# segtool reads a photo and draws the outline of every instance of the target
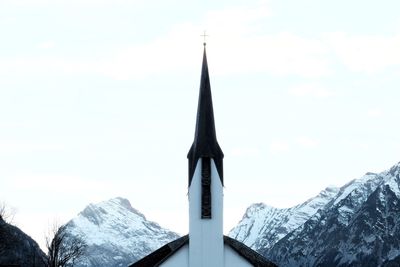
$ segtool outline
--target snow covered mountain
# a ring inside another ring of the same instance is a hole
[[[71,235],[80,236],[87,242],[88,247],[85,258],[75,265],[79,267],[116,266],[127,266],[131,263],[136,261],[169,242],[180,237],[175,233],[160,227],[157,223],[151,222],[146,220],[145,216],[133,208],[128,200],[123,198],[118,197],[95,204],[88,205],[78,216],[67,223],[67,230]]]
[[[322,209],[312,216],[308,221],[276,243],[271,249],[260,250],[263,254],[278,262],[280,266],[400,266],[400,163],[390,169],[379,174],[370,173],[358,180],[353,181],[342,187],[337,196]]]
[[[400,162],[389,170],[378,174],[368,173],[361,178],[352,181],[340,188],[327,188],[317,196],[300,205],[287,209],[277,209],[261,204],[252,205],[247,211],[240,223],[230,232],[230,236],[244,242],[281,266],[400,266]]]
[[[247,210],[241,221],[229,232],[229,236],[242,242],[256,251],[271,247],[278,241],[304,223],[320,209],[324,207],[339,192],[339,188],[328,187],[315,197],[308,200],[301,204],[291,208],[279,209],[260,203],[251,205]]]

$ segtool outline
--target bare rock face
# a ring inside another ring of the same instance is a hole
[[[30,266],[41,267],[45,267],[46,256],[41,250],[37,243],[30,237],[18,228],[5,222],[4,220],[0,218],[0,265]]]

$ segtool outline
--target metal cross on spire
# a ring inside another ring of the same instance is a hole
[[[201,36],[204,38],[204,42],[203,44],[205,47],[206,43],[206,37],[210,36],[206,34],[206,32],[205,30]]]

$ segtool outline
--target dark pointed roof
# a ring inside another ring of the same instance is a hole
[[[185,245],[188,244],[189,239],[188,235],[186,235],[173,241],[161,247],[147,256],[132,264],[128,266],[131,267],[154,267],[158,266],[166,260],[171,256],[178,250]]]
[[[175,253],[181,248],[186,245],[190,242],[188,234],[163,246],[157,250],[147,256],[136,262],[130,265],[129,267],[154,267],[159,266]],[[224,244],[230,247],[255,267],[278,267],[274,263],[270,262],[261,255],[242,243],[236,240],[226,236],[224,236]]]
[[[217,141],[214,118],[212,99],[206,52],[205,43],[204,48],[200,88],[198,104],[197,117],[194,141],[188,153],[189,167],[189,187],[196,167],[198,159],[202,157],[208,157],[213,158],[222,183],[223,183],[223,159],[224,155]]]

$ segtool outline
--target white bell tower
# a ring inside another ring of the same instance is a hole
[[[188,154],[189,168],[189,267],[219,267],[224,266],[223,212],[223,153],[217,141],[215,127],[210,83],[207,62],[205,44],[204,49],[197,117],[195,135],[194,141]]]

